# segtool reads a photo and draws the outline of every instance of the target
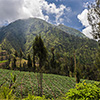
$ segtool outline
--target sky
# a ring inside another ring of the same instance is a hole
[[[95,1],[93,0],[0,0],[0,27],[4,25],[6,25],[19,19],[25,19],[31,17],[36,18],[40,18],[52,24],[59,25],[59,24],[63,24],[69,27],[75,28],[76,29],[80,31],[84,34],[90,38],[92,38],[91,34],[90,36],[91,28],[91,27],[88,22],[87,17],[88,9],[88,5]]]

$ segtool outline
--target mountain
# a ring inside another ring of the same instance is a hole
[[[86,37],[84,34],[77,30],[66,26],[61,24],[56,27],[67,33],[75,36],[87,38]]]
[[[28,19],[21,20],[21,19],[9,24],[10,25],[1,28],[0,31],[0,46],[2,49],[6,49],[6,50],[14,52],[14,50],[15,50],[19,51],[20,49],[21,48],[24,54],[27,55],[29,53],[33,54],[32,53],[32,47],[33,41],[36,35],[42,34],[41,35],[41,36],[50,54],[50,51],[53,46],[55,49],[55,53],[59,53],[62,56],[70,54],[74,55],[73,54],[74,50],[76,50],[78,55],[79,53],[81,48],[85,45],[86,45],[86,49],[85,46],[83,50],[84,52],[84,49],[91,50],[91,51],[85,53],[88,53],[93,56],[95,56],[96,51],[96,50],[98,47],[97,42],[93,40],[87,38],[80,32],[74,29],[66,27],[67,26],[61,25],[57,26],[50,24],[43,20],[35,18],[30,18]],[[64,26],[64,30],[63,28]],[[94,49],[95,51],[93,51]]]
[[[1,44],[5,43],[6,45],[6,43],[13,48],[16,49],[22,48],[23,51],[25,51],[25,45],[30,42],[30,39],[32,39],[32,43],[34,38],[34,37],[46,29],[48,29],[49,25],[50,27],[51,25],[42,20],[38,19],[34,19],[30,18],[31,19],[19,20],[18,20],[12,23],[5,27],[1,28],[0,33],[0,42]]]

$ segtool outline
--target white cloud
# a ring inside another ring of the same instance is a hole
[[[82,13],[77,16],[78,18],[85,27],[89,26],[89,24],[87,18],[88,10],[86,8]]]
[[[49,20],[49,16],[46,15],[45,18],[46,22],[47,21]]]
[[[78,20],[79,19],[83,26],[87,27],[86,28],[82,30],[82,33],[86,35],[87,37],[92,38],[94,37],[89,33],[92,31],[91,25],[90,27],[87,17],[88,18],[87,16],[88,12],[88,10],[86,8],[82,13],[77,16]]]
[[[44,19],[44,16],[41,9],[41,2],[39,2],[43,0],[24,0],[23,9],[23,14],[24,14],[28,15],[25,17],[36,17]]]
[[[54,3],[48,4],[47,2],[43,2],[42,7],[42,9],[46,10],[46,13],[49,14],[55,14],[56,21],[55,19],[56,24],[60,24],[58,23],[61,22],[60,18],[62,18],[60,17],[66,13],[64,12],[71,12],[71,8],[69,7],[67,7],[62,4],[57,8],[55,4]],[[59,20],[60,20],[60,21],[59,22]],[[62,19],[62,21],[63,21],[63,20]]]
[[[9,23],[18,19],[23,19],[31,17],[35,17],[43,19],[47,21],[49,20],[49,16],[48,14],[55,14],[56,22],[57,24],[59,21],[59,20],[64,13],[65,9],[68,12],[72,11],[70,10],[72,9],[68,7],[68,8],[65,6],[61,4],[59,7],[55,7],[57,6],[53,3],[47,4],[49,3],[45,0],[0,0],[0,25],[2,25],[6,22],[4,21],[8,21]],[[43,10],[45,10],[47,12],[47,15],[45,15],[43,14]]]
[[[88,37],[92,39],[93,39],[93,37],[90,33],[92,30],[91,26],[90,26],[86,27],[86,28],[82,30],[82,34],[83,33]]]
[[[4,23],[5,21],[5,20],[9,22],[12,21],[13,21],[17,18],[19,17],[19,12],[20,14],[22,7],[21,9],[23,2],[23,0],[5,0],[7,1],[3,0],[0,0],[0,24]],[[17,10],[16,11],[16,9],[17,9]]]

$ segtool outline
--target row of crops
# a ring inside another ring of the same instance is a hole
[[[15,87],[14,92],[17,97],[23,98],[27,96],[28,94],[29,92],[29,94],[38,95],[38,84],[39,78],[37,76],[38,74],[37,73],[29,72],[24,72],[9,70],[4,69],[0,69],[0,87],[5,86],[9,86],[10,84],[11,76],[11,72],[14,75],[16,75],[16,80],[14,84],[11,86]],[[66,93],[70,88],[74,88],[75,84],[75,79],[73,78],[68,77],[64,76],[49,74],[43,74],[43,78],[42,82],[43,86],[43,95],[44,95],[48,98],[55,98],[60,96]]]

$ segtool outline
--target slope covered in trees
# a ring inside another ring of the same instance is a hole
[[[53,47],[55,50],[55,54],[59,54],[60,56],[61,57],[71,55],[69,56],[73,55],[73,52],[76,51],[78,56],[76,57],[80,59],[79,57],[86,59],[85,55],[89,55],[87,56],[90,57],[90,62],[94,60],[95,59],[96,49],[97,47],[98,49],[98,45],[96,41],[86,38],[85,37],[82,33],[77,31],[77,30],[70,28],[66,28],[66,26],[62,26],[64,27],[69,31],[65,31],[61,29],[56,26],[52,25],[48,23],[43,20],[35,18],[28,18],[30,19],[18,20],[12,23],[5,27],[2,27],[0,30],[0,46],[1,48],[12,52],[16,50],[19,51],[21,47],[21,49],[24,54],[25,57],[25,54],[27,58],[29,52],[31,55],[31,57],[33,52],[32,47],[33,41],[36,35],[37,35],[41,34],[42,40],[43,38],[44,43],[48,50],[50,55],[51,55],[51,48]],[[78,37],[77,35],[78,33]],[[84,60],[83,62],[85,62]],[[87,47],[84,47],[85,46]]]
[[[86,37],[84,34],[77,30],[66,26],[61,24],[56,27],[67,33],[75,36],[87,38]]]

